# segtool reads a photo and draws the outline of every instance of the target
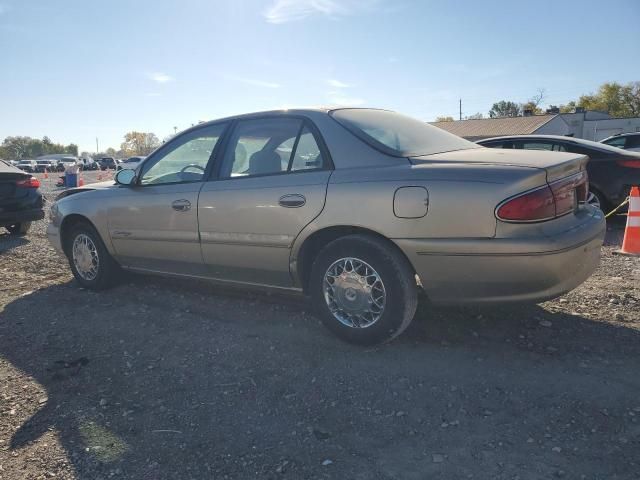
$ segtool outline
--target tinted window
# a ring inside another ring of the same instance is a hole
[[[480,148],[474,143],[470,142],[439,128],[418,120],[389,111],[366,109],[339,109],[331,112],[332,116],[342,125],[371,146],[391,155],[398,156],[425,155],[449,151],[474,148]]]
[[[557,144],[553,144],[553,151],[562,152],[567,152],[567,149],[565,145],[555,143]]]
[[[204,173],[214,148],[227,125],[217,124],[189,132],[171,141],[151,159],[151,162],[145,162],[140,182],[142,185],[195,182],[203,180]]]
[[[618,138],[614,138],[607,140],[606,142],[602,142],[608,145],[620,148],[625,148],[626,137],[616,137]]]
[[[289,164],[296,138],[301,130],[302,120],[290,118],[265,118],[260,119],[240,121],[234,131],[226,150],[221,176],[223,178],[272,174],[286,172]]]
[[[626,137],[627,141],[625,145],[625,148],[636,148],[640,147],[640,135],[632,135],[634,136],[630,136]]]
[[[547,150],[551,151],[553,148],[553,144],[551,143],[535,141],[530,141],[532,142],[523,142],[521,148],[528,150]]]

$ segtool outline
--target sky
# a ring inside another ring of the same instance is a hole
[[[133,130],[157,133],[160,140],[197,122],[239,113],[299,106],[326,105],[367,106],[392,109],[429,122],[442,115],[457,118],[461,98],[463,115],[488,112],[494,102],[504,99],[525,102],[543,87],[546,93],[545,105],[565,103],[609,81],[626,82],[640,80],[640,0],[587,1],[397,0],[116,0],[98,2],[82,0],[0,0],[0,141],[9,135],[48,136],[55,142],[79,144],[81,151],[95,152],[98,137],[100,150],[119,147],[125,133]]]

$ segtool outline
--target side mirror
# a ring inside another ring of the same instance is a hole
[[[122,169],[117,172],[115,178],[116,183],[120,185],[129,186],[133,185],[136,177],[135,171],[130,169]]]

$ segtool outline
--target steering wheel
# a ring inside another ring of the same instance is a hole
[[[191,164],[187,165],[180,170],[180,173],[184,173],[187,169],[191,168],[195,168],[201,170],[202,170],[203,174],[205,172],[205,168],[197,164]]]

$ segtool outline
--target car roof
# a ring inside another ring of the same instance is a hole
[[[625,133],[621,133],[613,135],[610,136],[600,141],[601,142],[603,142],[607,140],[616,138],[634,136],[640,136],[640,132],[629,132]]]

